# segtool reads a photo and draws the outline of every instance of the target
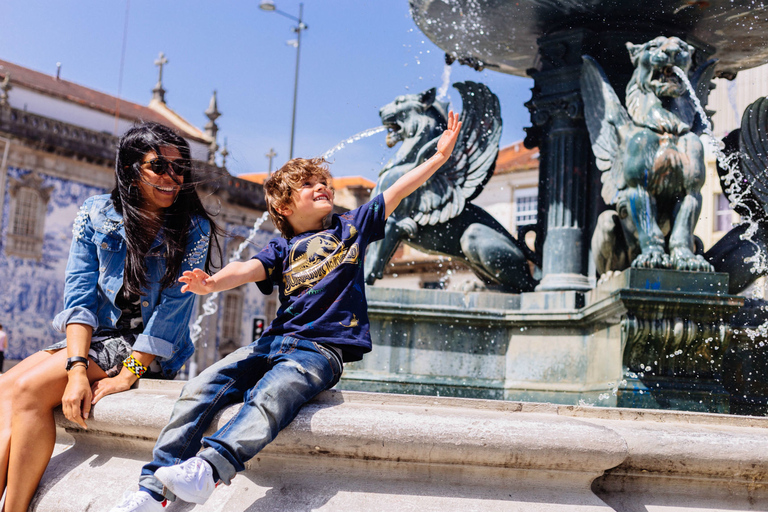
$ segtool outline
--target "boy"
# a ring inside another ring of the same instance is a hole
[[[165,498],[204,504],[219,481],[229,485],[236,473],[294,419],[302,405],[324,390],[334,386],[342,374],[342,361],[358,361],[371,347],[364,289],[363,257],[368,244],[383,237],[386,220],[404,198],[421,186],[450,157],[461,126],[457,115],[450,111],[447,128],[438,141],[436,154],[402,177],[380,195],[356,210],[332,218],[330,228],[323,225],[333,210],[333,189],[323,160],[292,159],[263,184],[271,219],[285,238],[273,240],[250,261],[230,263],[212,277],[198,269],[184,273],[182,291],[204,294],[230,289],[254,281],[264,293],[271,293],[274,280],[279,286],[281,307],[275,320],[261,338],[223,358],[187,383],[174,407],[171,418],[159,436],[153,452],[154,460],[143,467],[139,491],[125,494],[123,502],[111,512],[145,512],[162,511]],[[223,427],[210,437],[201,437],[217,412],[227,405],[243,401],[242,409]]]

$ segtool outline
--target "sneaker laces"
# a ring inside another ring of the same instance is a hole
[[[120,505],[120,507],[134,506],[139,505],[143,502],[141,493],[137,492],[126,491],[123,496],[123,501]]]
[[[146,498],[141,491],[131,492],[133,491],[125,491],[123,495],[123,502],[117,507],[120,508],[135,507],[144,503],[147,499],[155,501],[153,497],[147,494]],[[167,500],[165,499],[159,502],[164,509],[167,505]]]
[[[205,462],[201,459],[194,459],[191,464],[184,465],[184,478],[187,482],[191,482],[198,479],[198,475],[203,475],[205,467]]]

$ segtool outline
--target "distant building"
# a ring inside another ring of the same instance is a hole
[[[363,177],[357,176],[349,177],[333,177],[333,185],[335,190],[334,199],[335,206],[340,207],[346,210],[352,210],[362,205],[370,199],[370,194],[375,186],[375,183]],[[267,177],[268,173],[253,173],[249,174],[240,174],[239,178],[262,185]]]
[[[217,166],[216,119],[219,115],[214,95],[206,113],[211,121],[201,131],[165,105],[163,85],[158,82],[149,105],[143,106],[0,59],[0,280],[3,292],[0,296],[0,322],[9,333],[10,345],[5,353],[7,359],[20,359],[62,338],[51,326],[51,320],[63,306],[64,273],[72,234],[72,224],[80,205],[89,196],[110,191],[114,185],[114,159],[118,135],[138,121],[155,121],[174,128],[189,142],[197,170],[214,179],[203,187],[201,196],[221,226],[236,238],[223,240],[226,260],[264,210],[263,192],[255,184],[229,175],[223,163]],[[198,368],[205,367],[236,347],[250,342],[255,322],[267,315],[268,303],[254,286],[222,294],[218,299],[219,312],[203,323],[205,329],[196,358]],[[264,231],[257,238],[257,244],[265,242],[272,234]],[[254,249],[247,249],[245,256],[249,257]]]

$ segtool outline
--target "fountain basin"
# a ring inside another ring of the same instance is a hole
[[[494,0],[410,0],[411,11],[415,22],[426,36],[447,53],[459,57],[473,57],[492,69],[519,76],[527,76],[527,69],[533,68],[538,52],[538,38],[544,35],[579,28],[599,32],[624,33],[625,41],[642,42],[634,39],[641,33],[684,36],[714,50],[713,57],[719,59],[718,72],[720,76],[734,76],[738,71],[758,66],[768,61],[768,10],[747,0],[672,0],[651,0],[643,3],[626,0],[557,1],[539,0],[502,1]]]
[[[729,396],[720,383],[720,367],[731,337],[729,318],[743,305],[744,298],[728,295],[728,276],[724,274],[662,270],[629,269],[601,282],[588,294],[572,291],[523,293],[519,295],[484,292],[449,292],[441,290],[412,290],[369,287],[367,293],[374,350],[361,361],[346,365],[340,389],[509,400],[546,401],[563,404],[591,403],[599,405],[728,412]],[[686,357],[692,354],[707,357]]]

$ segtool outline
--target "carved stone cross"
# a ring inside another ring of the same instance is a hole
[[[163,52],[160,52],[158,58],[154,61],[154,65],[158,66],[159,72],[158,81],[153,90],[153,99],[156,99],[164,103],[164,95],[165,91],[162,86],[162,80],[163,66],[169,62],[165,56]]]
[[[264,155],[269,159],[269,163],[268,174],[270,174],[271,176],[272,170],[273,158],[277,156],[277,154],[274,150],[274,148],[270,148],[270,151],[266,154]]]

